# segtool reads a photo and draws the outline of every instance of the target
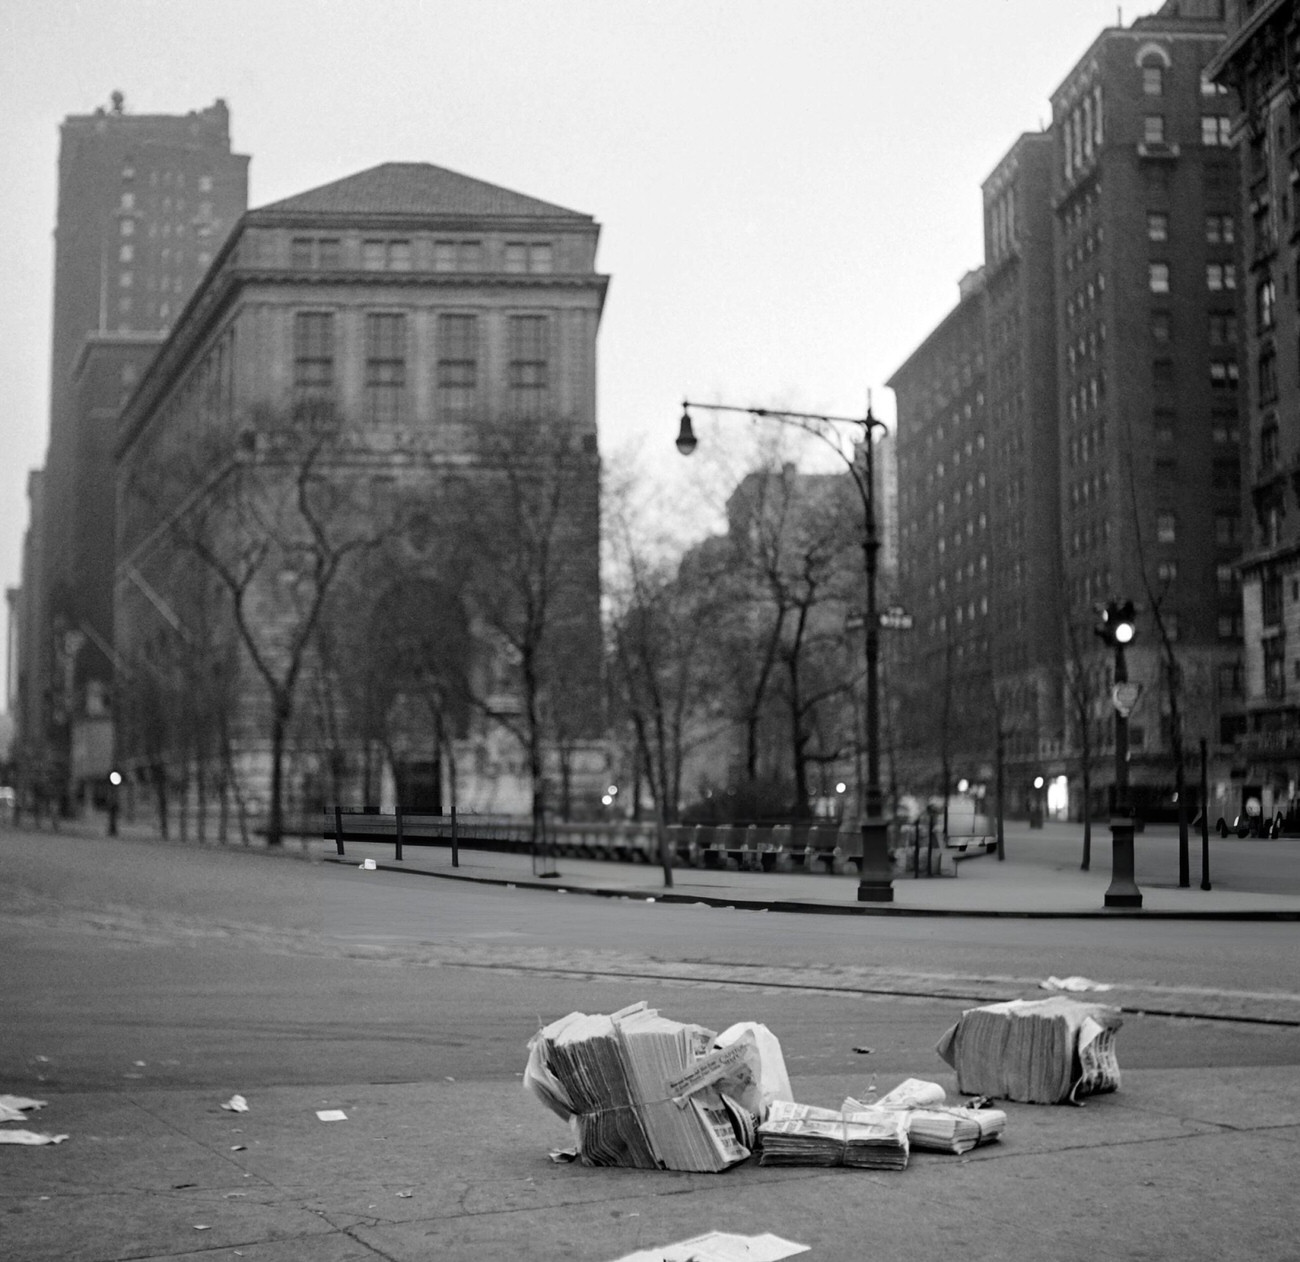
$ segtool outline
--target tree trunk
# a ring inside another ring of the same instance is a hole
[[[282,806],[284,745],[288,718],[286,706],[280,700],[274,704],[272,727],[272,758],[269,812],[267,828],[267,846],[278,847],[283,841],[283,827]]]

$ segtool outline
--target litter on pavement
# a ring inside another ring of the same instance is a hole
[[[377,870],[377,865],[374,859],[367,858],[360,864],[358,866],[361,870],[372,871]]]
[[[945,1032],[936,1048],[940,1056],[957,1070],[958,1088],[963,1094],[977,1094],[1032,1103],[1079,1103],[1081,1095],[1118,1090],[1121,1078],[1113,1041],[1122,1021],[1118,1008],[1057,996],[1032,1002],[1020,999],[966,1010],[958,1023]]]
[[[809,1251],[811,1247],[786,1240],[769,1233],[747,1237],[731,1233],[711,1232],[704,1235],[672,1244],[639,1251],[616,1260],[616,1262],[774,1262]]]
[[[1049,990],[1070,992],[1107,991],[1113,988],[1111,984],[1097,982],[1078,975],[1066,977],[1050,976],[1040,983],[1040,988]]]
[[[45,1107],[46,1102],[29,1098],[10,1095],[0,1095],[0,1122],[17,1121],[27,1120],[25,1116],[26,1112]]]
[[[325,1110],[317,1110],[316,1114],[319,1120],[328,1122],[332,1121],[347,1120],[347,1116],[344,1110],[338,1109],[329,1109]]]
[[[13,1095],[0,1095],[0,1122],[27,1121],[27,1113],[44,1107],[47,1102]],[[66,1134],[53,1135],[24,1130],[16,1130],[0,1127],[0,1144],[9,1144],[34,1146],[59,1143],[70,1137]]]
[[[641,1002],[607,1016],[574,1012],[544,1027],[531,1039],[523,1086],[571,1126],[575,1145],[548,1151],[551,1162],[719,1173],[756,1154],[761,1165],[847,1166],[882,1170],[905,1170],[914,1136],[918,1150],[959,1154],[1000,1137],[1008,1119],[1002,1110],[948,1106],[940,1084],[911,1078],[873,1104],[847,1098],[837,1111],[795,1102],[779,1041],[765,1025],[744,1021],[719,1034],[698,1025],[670,1020]]]
[[[221,1109],[234,1112],[245,1112],[249,1111],[249,1106],[246,1099],[241,1095],[235,1094],[227,1101],[221,1104]]]

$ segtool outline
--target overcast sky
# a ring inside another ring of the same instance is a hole
[[[882,384],[956,302],[958,277],[982,260],[980,185],[1018,135],[1050,120],[1049,96],[1104,26],[1117,23],[1115,0],[301,0],[6,0],[0,8],[0,434],[0,585],[18,584],[28,469],[43,465],[48,435],[49,350],[58,127],[64,115],[88,113],[122,89],[128,111],[181,113],[227,99],[235,150],[251,155],[250,206],[262,205],[386,161],[428,161],[596,216],[603,229],[597,267],[613,276],[599,340],[599,419],[605,455],[628,458],[670,484],[685,476],[672,444],[682,397],[861,415],[870,388],[878,417],[893,420],[893,397]],[[701,456],[747,422],[701,422]],[[1158,0],[1128,2],[1122,21],[1157,10]]]

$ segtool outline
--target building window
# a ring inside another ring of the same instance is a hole
[[[294,339],[294,388],[301,392],[326,392],[334,387],[334,315],[328,312],[299,312],[295,314]]]
[[[463,409],[472,405],[477,387],[478,341],[477,317],[470,315],[442,313],[438,318],[437,332],[438,342],[437,379],[438,401],[441,406],[455,410]]]
[[[198,188],[201,193],[207,193],[212,191],[213,181],[211,175],[204,175],[199,177]]]
[[[1173,543],[1176,539],[1176,520],[1173,513],[1162,513],[1157,516],[1156,527],[1157,542],[1162,543]]]
[[[412,254],[410,240],[398,240],[388,242],[386,262],[387,270],[394,271],[410,271],[412,267]]]
[[[481,242],[474,240],[443,240],[434,241],[434,270],[438,272],[476,272],[482,269],[481,252]]]
[[[1158,97],[1163,95],[1164,77],[1163,67],[1159,65],[1146,65],[1142,67],[1143,91],[1146,96]]]
[[[123,288],[131,288],[133,281],[133,272],[126,270],[119,273],[119,285]]]
[[[505,271],[513,273],[550,274],[553,270],[553,251],[550,243],[542,242],[508,242],[505,248]]]
[[[1168,226],[1169,218],[1167,214],[1162,212],[1148,212],[1147,218],[1148,224],[1148,240],[1155,242],[1165,242],[1168,238]]]
[[[412,263],[411,244],[409,240],[401,239],[388,240],[366,239],[362,246],[362,265],[364,270],[373,271],[410,271]]]
[[[1207,146],[1226,147],[1230,145],[1231,120],[1227,115],[1202,115],[1201,120],[1201,136],[1202,144]]]
[[[1214,244],[1230,244],[1235,242],[1235,222],[1232,215],[1218,214],[1211,214],[1206,216],[1206,242]]]
[[[301,237],[292,239],[291,248],[291,266],[295,269],[337,270],[341,265],[341,241],[337,238],[317,238]]]
[[[520,315],[509,317],[508,341],[508,380],[514,405],[528,412],[534,411],[544,399],[548,384],[548,330],[546,316]]]
[[[1281,625],[1283,618],[1283,582],[1281,573],[1275,572],[1263,577],[1261,585],[1262,617],[1263,626],[1272,627]]]
[[[1178,572],[1178,567],[1176,561],[1161,561],[1157,567],[1157,576],[1159,581],[1163,584],[1169,584],[1176,580]]]
[[[133,246],[130,244],[124,244],[120,246],[119,255],[119,262],[130,263],[133,259]]]
[[[1271,471],[1277,464],[1280,452],[1280,442],[1278,424],[1274,421],[1263,426],[1260,432],[1260,473]]]
[[[1214,292],[1236,289],[1236,282],[1235,265],[1231,264],[1211,263],[1206,265],[1206,279],[1207,289]]]
[[[1225,697],[1234,697],[1239,696],[1241,692],[1242,672],[1240,664],[1228,664],[1219,665],[1218,672],[1219,690],[1221,695]],[[1219,631],[1221,640],[1230,638],[1230,634],[1224,635],[1223,620],[1220,619]]]
[[[1164,294],[1170,292],[1169,273],[1169,267],[1167,263],[1159,262],[1151,262],[1149,266],[1149,288],[1151,292]]]
[[[1153,341],[1162,345],[1169,343],[1171,335],[1170,315],[1166,312],[1157,312],[1152,314],[1150,327]]]
[[[1144,119],[1143,138],[1145,144],[1163,144],[1165,139],[1164,115],[1147,115]]]
[[[1240,522],[1237,516],[1229,514],[1216,514],[1215,519],[1215,539],[1216,545],[1224,547],[1235,546],[1240,543]]]
[[[120,222],[120,234],[125,237],[134,236],[134,219],[126,218]]]
[[[1237,596],[1237,581],[1235,569],[1231,564],[1220,563],[1216,567],[1216,579],[1219,596],[1231,598]]]
[[[128,190],[121,193],[121,209],[129,211],[135,209],[135,194]]]
[[[405,382],[406,327],[404,314],[370,313],[366,319],[365,419],[371,423],[392,423],[401,419]]]
[[[1285,661],[1285,639],[1278,634],[1263,641],[1264,679],[1264,690],[1266,697],[1272,700],[1281,700],[1286,696]]]
[[[1256,292],[1256,306],[1257,328],[1261,331],[1271,329],[1274,323],[1275,305],[1275,282],[1271,279],[1265,279],[1258,284]]]
[[[1237,324],[1235,315],[1223,313],[1212,313],[1209,317],[1209,344],[1214,347],[1235,346],[1237,341]]]
[[[1236,390],[1239,380],[1239,367],[1234,359],[1233,361],[1210,361],[1210,385],[1214,389]]]
[[[1258,373],[1258,398],[1260,403],[1265,405],[1276,401],[1278,396],[1278,389],[1276,355],[1271,349],[1260,355],[1257,363]]]

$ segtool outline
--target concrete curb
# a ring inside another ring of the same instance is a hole
[[[1218,910],[1194,911],[1148,910],[1140,908],[1100,908],[1093,910],[1014,910],[979,908],[912,908],[893,905],[863,905],[783,899],[751,899],[680,893],[669,890],[651,896],[632,894],[625,889],[480,876],[425,870],[376,861],[376,869],[410,875],[504,887],[524,888],[552,892],[690,905],[697,904],[746,910],[818,915],[920,917],[957,917],[1023,919],[1125,919],[1150,920],[1264,922],[1300,922],[1300,910]],[[356,861],[345,856],[323,856],[321,861],[356,868]]]

